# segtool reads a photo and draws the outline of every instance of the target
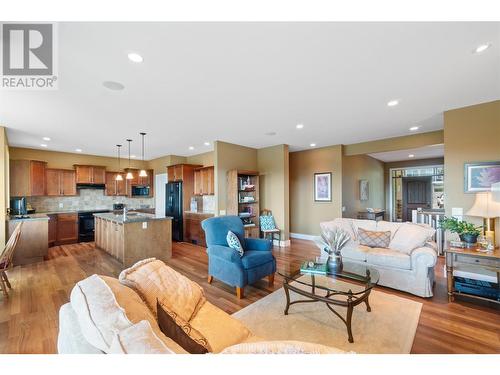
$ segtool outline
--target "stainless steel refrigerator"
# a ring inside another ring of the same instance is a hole
[[[183,195],[182,182],[170,182],[166,184],[166,203],[165,216],[172,216],[172,239],[176,241],[183,241]]]

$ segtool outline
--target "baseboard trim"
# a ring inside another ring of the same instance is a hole
[[[317,236],[305,234],[295,233],[290,233],[290,237],[292,238],[301,239],[305,240],[314,241],[315,237],[317,237]]]

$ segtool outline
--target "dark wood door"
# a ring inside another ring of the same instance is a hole
[[[30,184],[31,196],[41,196],[45,195],[45,175],[46,163],[38,161],[30,161]]]
[[[57,169],[46,169],[46,195],[49,196],[60,196],[61,194],[61,171]]]
[[[411,221],[412,217],[412,211],[420,208],[424,210],[432,208],[432,176],[426,176],[424,177],[404,177],[403,179],[403,221]]]
[[[76,184],[76,172],[73,170],[62,170],[61,173],[61,179],[60,177],[61,185],[62,195],[67,196],[72,196],[77,195]]]

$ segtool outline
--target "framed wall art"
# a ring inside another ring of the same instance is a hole
[[[314,202],[332,202],[332,173],[329,172],[325,173],[314,173]]]
[[[488,162],[466,163],[464,167],[464,191],[467,193],[471,193],[491,191],[491,185],[500,182],[500,161],[495,162]]]

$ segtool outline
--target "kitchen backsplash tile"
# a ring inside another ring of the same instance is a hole
[[[97,189],[81,189],[78,196],[66,197],[27,197],[27,202],[38,212],[46,212],[62,210],[83,210],[106,209],[112,209],[114,203],[124,203],[130,208],[154,208],[154,198],[133,198],[108,196],[104,195],[104,191]],[[58,205],[61,203],[64,204],[62,208]]]

